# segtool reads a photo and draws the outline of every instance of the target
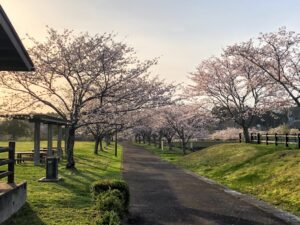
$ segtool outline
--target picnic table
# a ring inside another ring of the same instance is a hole
[[[34,159],[34,153],[33,151],[29,152],[31,151],[25,151],[23,152],[18,152],[14,153],[16,154],[16,163],[21,163],[27,161],[33,161]],[[47,154],[47,152],[45,152],[41,151],[40,154],[40,158],[42,163],[43,162]]]
[[[24,151],[16,152],[16,163],[21,163],[27,161],[34,161],[34,150],[30,150],[32,151]],[[39,152],[40,152],[40,161],[41,163],[45,161],[45,159],[47,156],[48,149],[46,148],[41,148]],[[57,154],[57,149],[58,148],[54,147],[52,149],[52,154]]]

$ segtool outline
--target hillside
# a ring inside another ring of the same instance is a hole
[[[210,178],[237,190],[246,193],[250,193],[264,200],[300,215],[300,150],[294,149],[288,149],[281,147],[270,146],[250,144],[223,144],[210,147],[204,150],[181,157],[176,160],[176,164],[199,174]]]

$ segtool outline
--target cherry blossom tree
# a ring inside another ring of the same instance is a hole
[[[184,154],[186,153],[187,145],[191,138],[197,138],[207,136],[207,128],[213,123],[213,118],[205,111],[194,105],[179,105],[173,104],[173,105],[161,107],[156,109],[145,110],[141,113],[140,118],[136,120],[133,132],[137,140],[141,138],[145,144],[147,140],[150,144],[151,138],[156,146],[158,139],[159,145],[164,137],[167,141],[169,149],[170,151],[172,148],[172,142],[173,138],[179,138],[181,142],[182,149]]]
[[[189,92],[190,96],[200,98],[201,104],[205,101],[211,109],[216,108],[222,109],[222,116],[232,118],[236,124],[240,125],[243,130],[246,142],[250,142],[249,132],[248,130],[255,115],[259,115],[263,111],[267,109],[264,102],[271,91],[267,87],[267,85],[263,71],[240,57],[235,57],[223,56],[218,58],[213,58],[203,61],[197,68],[196,72],[192,73],[191,80],[195,83],[189,87]]]
[[[151,96],[151,99],[159,99],[163,96],[167,98],[170,96],[169,89],[165,87],[163,82],[156,79],[154,83],[150,83],[148,72],[149,68],[156,64],[157,60],[149,60],[141,62],[137,58],[133,49],[122,42],[116,42],[114,36],[110,34],[96,35],[92,36],[86,33],[77,35],[68,29],[61,33],[49,28],[46,42],[39,42],[31,38],[33,46],[29,51],[36,67],[36,71],[31,73],[26,73],[18,72],[10,74],[3,72],[0,77],[0,86],[5,89],[7,94],[6,100],[0,108],[6,111],[15,112],[25,110],[41,110],[53,111],[62,118],[70,122],[68,143],[67,144],[67,168],[75,168],[75,163],[73,153],[76,130],[84,126],[90,125],[96,121],[89,121],[93,111],[89,106],[91,102],[101,108],[104,99],[113,99],[116,103],[121,98],[130,102],[133,95],[127,92],[139,94],[143,86],[137,89],[128,89],[141,81],[149,87],[156,87],[154,92],[141,92],[140,100],[146,96]],[[119,94],[117,98],[115,93],[124,93],[123,96]],[[151,88],[145,90],[151,90]]]
[[[158,80],[158,78],[150,78],[146,76],[141,79],[138,78],[123,85],[111,95],[104,99],[100,105],[99,101],[93,101],[93,104],[90,104],[90,108],[87,112],[83,119],[87,121],[86,124],[91,124],[87,126],[88,131],[95,137],[95,153],[97,151],[99,143],[101,148],[101,142],[104,137],[114,133],[117,125],[118,132],[127,130],[133,127],[133,125],[137,120],[140,124],[146,124],[147,119],[145,112],[149,112],[158,107],[170,104],[173,102],[172,97],[176,87],[171,84],[166,84],[162,81]],[[155,137],[156,133],[152,132],[152,128],[142,129],[141,125],[141,133],[143,136],[143,140],[150,142],[151,136]],[[143,113],[138,113],[143,109]]]
[[[261,33],[259,37],[246,42],[229,46],[226,50],[226,54],[231,55],[236,55],[241,57],[258,68],[261,69],[268,78],[270,83],[273,83],[273,91],[277,96],[277,100],[275,103],[280,106],[294,103],[300,107],[300,34],[287,30],[284,26],[277,31],[278,32]]]
[[[193,138],[204,137],[207,132],[207,128],[211,125],[212,117],[198,107],[194,105],[173,105],[175,106],[165,107],[164,110],[164,115],[167,131],[168,132],[170,131],[169,128],[172,128],[176,135],[181,141],[181,143],[183,154],[186,154],[186,150],[188,142]],[[171,134],[173,133],[165,135],[173,135]]]

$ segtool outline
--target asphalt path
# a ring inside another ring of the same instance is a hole
[[[287,223],[253,205],[244,201],[237,197],[225,192],[216,185],[208,183],[191,175],[171,164],[163,161],[159,158],[141,147],[135,146],[128,143],[123,144],[124,150],[124,161],[123,166],[124,172],[124,179],[128,182],[131,195],[131,202],[129,220],[125,223],[133,225],[233,225],[282,225]]]

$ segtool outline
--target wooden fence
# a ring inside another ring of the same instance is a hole
[[[300,134],[280,134],[274,133],[276,134],[272,134],[264,133],[266,134],[255,133],[251,133],[250,136],[250,142],[252,143],[261,144],[263,143],[267,145],[271,144],[275,144],[276,146],[279,144],[283,144],[287,147],[289,147],[289,145],[296,145],[299,149],[300,147]],[[242,135],[240,132],[239,137],[239,141],[242,142]]]
[[[15,155],[15,142],[9,142],[9,146],[7,147],[0,147],[0,153],[4,153],[8,152],[8,157],[0,159],[0,166],[3,166],[8,165],[8,169],[4,171],[1,170],[0,173],[0,179],[7,177],[7,183],[14,183],[14,173]]]

